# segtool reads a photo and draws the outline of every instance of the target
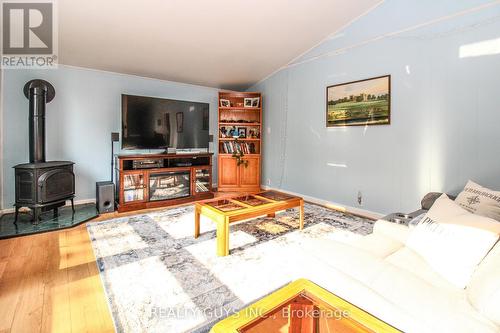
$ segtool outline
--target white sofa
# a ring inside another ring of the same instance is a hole
[[[459,289],[448,282],[437,273],[417,254],[404,245],[411,228],[379,219],[375,224],[373,233],[348,245],[337,241],[321,240],[322,244],[303,248],[313,260],[317,260],[318,265],[326,265],[330,274],[319,276],[312,273],[307,277],[345,299],[405,332],[465,332],[469,333],[482,332],[500,332],[500,242],[494,247],[476,270],[467,288]]]

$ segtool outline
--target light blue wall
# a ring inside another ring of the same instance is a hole
[[[2,200],[4,208],[10,208],[14,201],[14,173],[12,168],[15,164],[28,162],[29,155],[28,138],[28,101],[24,96],[22,90],[25,83],[32,79],[43,79],[52,83],[56,90],[56,98],[47,105],[46,126],[46,152],[47,160],[70,160],[75,162],[76,184],[76,200],[95,198],[95,182],[110,178],[110,132],[121,132],[121,93],[210,103],[210,129],[212,135],[217,123],[217,89],[106,72],[61,66],[56,70],[4,70],[3,120],[1,132],[3,136],[3,157],[4,194]],[[121,145],[115,144],[115,152]]]
[[[263,92],[264,106],[263,184],[337,203],[383,213],[416,209],[422,196],[429,191],[447,191],[453,194],[460,190],[469,178],[500,191],[500,54],[460,59],[459,50],[462,45],[500,38],[500,5],[483,8],[474,8],[492,1],[408,1],[392,0],[384,3],[367,15],[299,59],[296,63],[248,89]],[[392,124],[388,126],[325,128],[326,86],[387,74],[392,75]],[[421,24],[419,28],[377,39],[375,38]],[[359,206],[356,199],[359,190],[363,195],[363,205]]]

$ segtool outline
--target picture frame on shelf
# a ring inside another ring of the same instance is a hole
[[[253,98],[244,98],[244,107],[252,107],[253,103]]]
[[[253,138],[258,139],[260,138],[259,129],[257,128],[250,128],[248,132],[248,138]]]
[[[230,107],[231,105],[230,100],[224,99],[220,99],[220,106],[223,107]]]
[[[247,128],[245,127],[239,127],[238,130],[238,137],[241,138],[246,138],[247,136]]]
[[[220,137],[222,138],[226,138],[228,134],[228,132],[226,128],[227,127],[222,126],[222,128],[221,126],[219,130],[220,132]]]
[[[258,108],[260,103],[260,98],[258,97],[254,98],[252,98],[252,107]]]

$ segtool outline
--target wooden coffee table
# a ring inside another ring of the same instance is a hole
[[[222,320],[213,326],[210,333],[280,333],[284,332],[293,333],[324,333],[331,332],[354,333],[399,333],[399,330],[321,287],[306,279],[299,279],[289,284],[236,313]]]
[[[222,199],[203,202],[197,202],[195,205],[195,228],[194,237],[197,238],[200,233],[200,214],[207,216],[217,224],[217,255],[221,256],[225,256],[229,254],[229,224],[235,222],[266,215],[274,217],[276,212],[287,209],[297,207],[299,208],[300,225],[300,229],[303,229],[304,223],[304,200],[299,197],[275,191],[266,191],[257,194],[236,196],[226,199]]]

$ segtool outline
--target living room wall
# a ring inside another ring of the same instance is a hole
[[[28,102],[22,91],[24,84],[31,79],[43,79],[52,83],[56,90],[56,98],[47,106],[46,125],[46,155],[48,160],[70,160],[75,162],[76,186],[76,200],[91,200],[95,198],[95,182],[110,179],[110,132],[121,132],[121,94],[132,94],[210,103],[210,131],[216,128],[217,93],[218,89],[120,74],[60,65],[57,70],[5,70],[3,86],[3,119],[0,131],[3,139],[2,170],[4,182],[1,203],[5,209],[11,207],[14,202],[14,172],[12,168],[16,164],[28,162],[29,155],[28,136]],[[120,144],[115,144],[115,151],[120,150]],[[216,171],[214,183],[218,180]]]
[[[443,191],[454,194],[461,190],[469,178],[491,188],[500,190],[500,92],[500,5],[491,1],[385,1],[382,5],[322,43],[287,66],[249,89],[263,92],[264,114],[263,185],[301,194],[322,200],[379,213],[416,210],[424,193],[432,191]],[[373,77],[390,74],[392,80],[391,125],[327,128],[325,122],[326,86]],[[362,205],[358,204],[358,193],[362,195]]]

